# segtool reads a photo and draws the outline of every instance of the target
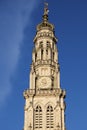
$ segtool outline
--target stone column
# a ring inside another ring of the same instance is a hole
[[[32,80],[33,82],[32,75],[32,70],[30,73],[30,87],[29,85],[30,89],[34,89],[31,87],[33,87]]]

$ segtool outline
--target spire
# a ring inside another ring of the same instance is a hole
[[[45,24],[48,20],[48,11],[49,13],[48,7],[48,3],[46,2],[44,2],[44,12],[43,17],[43,21]]]

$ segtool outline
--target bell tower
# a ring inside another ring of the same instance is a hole
[[[55,35],[54,26],[54,25],[49,22],[48,19],[48,12],[49,12],[47,3],[45,3],[44,9],[44,13],[42,17],[42,22],[36,26],[36,34],[34,38],[34,48],[32,54],[32,63],[30,73],[30,81],[29,88],[26,90],[25,90],[23,94],[25,99],[24,118],[24,130],[65,130],[65,120],[64,116],[65,108],[65,104],[64,100],[65,96],[65,92],[60,86],[60,66],[58,62],[58,54],[57,41],[58,41]]]

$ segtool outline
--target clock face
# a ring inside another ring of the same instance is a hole
[[[51,79],[48,77],[43,77],[39,79],[38,83],[38,87],[41,88],[50,88],[51,86]]]

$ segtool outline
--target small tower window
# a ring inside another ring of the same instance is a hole
[[[34,122],[35,124],[34,125],[36,129],[41,128],[42,128],[42,110],[41,106],[37,106],[35,110],[35,115]]]
[[[35,55],[35,62],[37,59],[37,52]]]
[[[41,40],[40,45],[40,47],[43,47],[43,42]]]
[[[51,42],[47,41],[48,44],[51,44],[49,43]]]
[[[41,51],[41,59],[43,59],[43,48]]]
[[[51,42],[47,41],[47,47],[49,47],[50,43]]]
[[[46,49],[46,55],[48,55],[48,49]]]
[[[52,89],[54,85],[54,78],[52,76]]]
[[[46,128],[54,128],[54,118],[53,107],[52,106],[48,106],[47,108],[46,115]]]

